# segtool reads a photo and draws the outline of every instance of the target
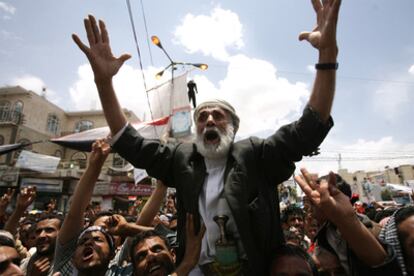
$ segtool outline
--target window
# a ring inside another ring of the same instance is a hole
[[[93,127],[93,122],[87,120],[83,120],[78,122],[77,121],[75,128],[75,132],[80,132],[94,128]]]
[[[71,158],[71,161],[78,164],[80,169],[86,168],[87,162],[87,157],[86,153],[82,152],[77,152],[73,154]]]
[[[56,115],[52,114],[49,114],[47,121],[47,131],[53,133],[53,134],[57,134],[59,129],[59,119]]]
[[[23,107],[23,103],[21,101],[17,101],[14,105],[13,114],[12,113],[13,121],[17,123],[21,123]]]
[[[1,103],[0,101],[0,121],[7,121],[9,119],[10,113],[10,102],[6,101],[2,101]]]

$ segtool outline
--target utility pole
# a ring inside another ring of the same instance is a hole
[[[342,158],[341,153],[338,153],[338,171],[342,169],[342,165],[341,162],[342,162]]]

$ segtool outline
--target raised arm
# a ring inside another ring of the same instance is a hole
[[[110,45],[108,33],[105,24],[102,20],[99,20],[99,28],[94,16],[90,15],[84,21],[85,28],[89,44],[89,48],[82,42],[76,34],[71,35],[74,41],[87,57],[91,65],[94,75],[95,81],[106,120],[112,133],[115,134],[124,127],[127,122],[126,118],[118,101],[113,85],[112,80],[119,70],[123,63],[131,57],[129,54],[124,54],[117,58],[112,53]]]
[[[337,22],[341,0],[322,0],[312,0],[312,4],[317,16],[317,24],[312,32],[302,32],[299,36],[299,40],[306,40],[319,51],[319,58],[318,62],[323,68],[317,69],[316,76],[312,92],[309,101],[309,105],[321,115],[322,120],[327,121],[329,118],[334,97],[336,74],[336,69],[331,67],[337,63],[338,46],[337,48],[336,34]]]
[[[6,193],[1,196],[0,199],[0,223],[2,226],[4,222],[5,224],[6,218],[6,210],[8,206],[10,203],[16,189],[8,188]]]
[[[160,207],[166,195],[167,190],[167,186],[164,185],[161,181],[157,181],[156,187],[155,189],[148,200],[145,204],[140,214],[139,215],[136,223],[140,225],[150,226],[152,223],[154,218],[157,214],[160,209]]]
[[[26,210],[33,202],[36,197],[36,187],[32,186],[27,187],[21,188],[19,195],[17,197],[16,209],[15,209],[10,217],[7,221],[5,226],[4,229],[8,231],[14,235],[17,233],[17,229],[19,225],[19,221],[21,217],[23,217],[24,214]]]
[[[386,261],[387,253],[376,238],[370,232],[358,219],[353,209],[348,197],[336,188],[336,176],[331,171],[328,181],[322,180],[319,184],[314,182],[306,169],[301,169],[302,176],[295,176],[295,179],[303,191],[313,204],[315,208],[319,209],[329,221],[336,225],[342,236],[346,241],[356,256],[367,265],[371,267],[381,265]]]
[[[100,139],[93,144],[91,153],[89,157],[88,166],[76,187],[69,210],[66,216],[58,235],[58,239],[61,244],[65,244],[71,240],[77,235],[78,235],[83,228],[84,220],[84,214],[92,196],[93,190],[100,173],[103,165],[110,151],[109,145]]]

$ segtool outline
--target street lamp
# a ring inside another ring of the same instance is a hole
[[[160,40],[157,36],[152,36],[151,39],[153,43],[154,44],[160,48],[165,54],[169,60],[170,62],[170,64],[161,71],[159,72],[155,75],[156,79],[160,79],[162,76],[165,70],[166,70],[171,67],[172,69],[172,73],[173,75],[173,71],[177,68],[174,66],[178,65],[191,66],[198,68],[202,70],[207,70],[208,66],[207,64],[201,63],[193,63],[181,62],[177,62],[173,61],[169,55],[163,47]]]

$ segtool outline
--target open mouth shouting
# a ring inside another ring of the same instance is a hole
[[[85,247],[82,253],[82,261],[86,262],[91,260],[93,258],[94,252],[93,248],[89,246],[87,247]]]
[[[156,275],[159,271],[160,273],[161,267],[162,269],[161,265],[157,264],[153,264],[153,265],[149,267],[148,272],[151,275]]]
[[[220,142],[220,137],[218,131],[216,129],[212,129],[210,130],[206,130],[204,136],[204,140],[206,144],[216,144]]]

